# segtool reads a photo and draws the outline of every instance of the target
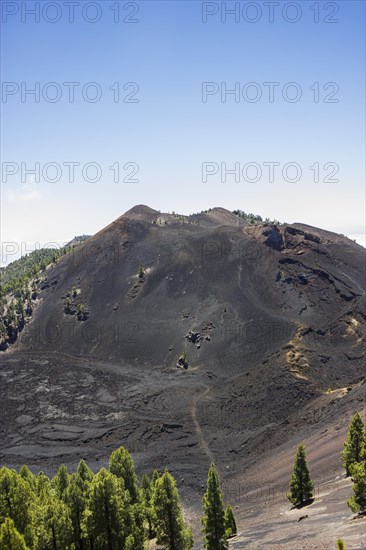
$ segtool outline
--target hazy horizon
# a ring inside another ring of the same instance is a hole
[[[2,133],[1,238],[5,242],[49,242],[84,233],[93,234],[140,202],[162,211],[196,212],[218,205],[231,210],[238,208],[273,219],[304,223],[350,236],[365,244],[365,176],[364,89],[365,63],[364,2],[351,1],[326,4],[305,0],[300,3],[277,2],[271,15],[266,3],[228,2],[141,1],[80,3],[71,15],[64,3],[37,12],[34,2],[10,2],[3,3],[2,42]]]

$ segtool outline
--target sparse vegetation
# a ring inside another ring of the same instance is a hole
[[[233,213],[234,214],[243,219],[250,222],[252,224],[262,223],[263,221],[262,217],[258,215],[255,215],[251,213],[247,213],[239,209],[238,210],[234,210]]]
[[[84,304],[82,303],[78,303],[76,307],[77,317],[78,320],[84,320],[86,316],[86,309]]]
[[[64,308],[64,312],[67,314],[71,313],[71,301],[69,297],[67,297],[65,303]]]
[[[227,538],[229,538],[236,535],[237,533],[237,529],[235,517],[231,506],[227,505],[225,512],[225,522],[226,534]]]
[[[139,268],[138,276],[140,280],[144,278],[145,274],[145,270],[143,265],[141,262]]]
[[[296,455],[294,467],[294,471],[291,478],[290,485],[290,491],[287,498],[296,506],[299,507],[309,503],[313,497],[313,482],[311,481],[309,469],[307,463],[304,444],[300,444]]]
[[[183,367],[186,369],[188,369],[189,364],[188,362],[188,358],[185,349],[179,358],[177,364],[178,367]]]
[[[26,255],[4,267],[0,268],[0,351],[6,350],[9,345],[14,343],[33,313],[34,306],[33,302],[37,299],[39,283],[46,278],[46,269],[55,267],[62,256],[89,238],[88,236],[84,235],[73,239],[69,245],[57,249],[53,248],[38,249]],[[77,288],[73,286],[72,293],[74,297],[78,294]],[[65,304],[65,311],[68,305]]]
[[[354,495],[346,502],[352,511],[362,513],[366,511],[366,459],[361,463],[354,463],[350,468],[351,473],[353,482],[353,487]]]
[[[82,298],[82,291],[80,277],[78,277],[76,283],[67,291],[66,296],[63,296],[63,305],[64,313],[68,315],[76,315],[77,321],[83,321],[87,319],[89,314],[87,307],[81,300]]]
[[[255,225],[263,223],[266,224],[280,225],[284,225],[285,222],[280,222],[279,220],[275,219],[272,220],[268,218],[263,219],[260,215],[256,215],[252,213],[247,213],[239,209],[233,211],[233,215],[234,214],[243,219],[251,224]]]
[[[16,341],[18,336],[31,316],[33,311],[33,303],[37,296],[37,285],[40,281],[42,275],[45,271],[47,266],[56,264],[59,258],[66,252],[66,248],[56,249],[47,248],[34,251],[11,263],[6,267],[0,269],[0,350],[3,350]]]
[[[357,412],[353,417],[350,424],[347,436],[341,456],[342,460],[342,464],[346,470],[347,477],[351,475],[351,466],[356,463],[360,463],[362,460],[362,453],[364,444],[365,432],[365,426],[359,413]]]

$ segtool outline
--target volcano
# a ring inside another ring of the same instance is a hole
[[[222,208],[188,216],[164,213],[139,204],[92,237],[67,252],[54,267],[48,267],[39,283],[39,291],[32,316],[15,343],[0,355],[2,426],[0,449],[2,464],[17,467],[24,463],[53,473],[62,462],[73,468],[82,457],[96,469],[107,463],[111,451],[122,444],[132,453],[138,472],[168,468],[177,479],[187,511],[196,522],[209,463],[215,462],[220,471],[224,490],[237,506],[236,516],[245,523],[254,509],[259,518],[270,505],[256,490],[269,486],[276,495],[281,493],[291,471],[294,451],[302,440],[307,444],[313,476],[322,484],[340,475],[340,453],[350,417],[365,404],[365,249],[342,235],[299,223],[290,224],[258,223],[253,224]],[[263,548],[267,535],[258,529],[244,538],[248,548]],[[285,540],[278,533],[280,548],[300,548],[290,538]],[[349,513],[345,503],[338,516]]]

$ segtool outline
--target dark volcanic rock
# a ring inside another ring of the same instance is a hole
[[[264,244],[279,251],[283,249],[283,238],[282,234],[277,226],[272,226],[274,227],[267,228],[263,231],[263,235],[267,238],[264,240]]]
[[[189,342],[196,343],[200,341],[201,340],[201,336],[200,332],[192,331],[190,330],[186,335],[185,337]]]

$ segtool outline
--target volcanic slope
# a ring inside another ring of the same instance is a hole
[[[190,216],[161,213],[142,205],[134,207],[111,224],[61,258],[56,266],[48,269],[40,284],[40,292],[30,323],[24,328],[17,342],[1,355],[1,403],[4,419],[0,450],[2,463],[17,466],[25,462],[51,471],[63,462],[74,466],[82,456],[94,467],[105,464],[111,451],[122,443],[132,452],[139,472],[168,467],[181,483],[184,499],[194,520],[196,508],[210,461],[217,463],[226,488],[241,487],[260,459],[284,456],[283,481],[290,475],[293,455],[299,442],[325,440],[335,448],[333,453],[314,452],[315,470],[320,480],[339,472],[339,454],[350,416],[362,408],[365,394],[364,348],[365,308],[365,249],[343,236],[299,223],[289,225],[251,224],[222,208]],[[187,353],[188,369],[176,365],[183,351]],[[244,503],[237,510],[239,520],[247,514]],[[271,484],[277,479],[273,470]]]

